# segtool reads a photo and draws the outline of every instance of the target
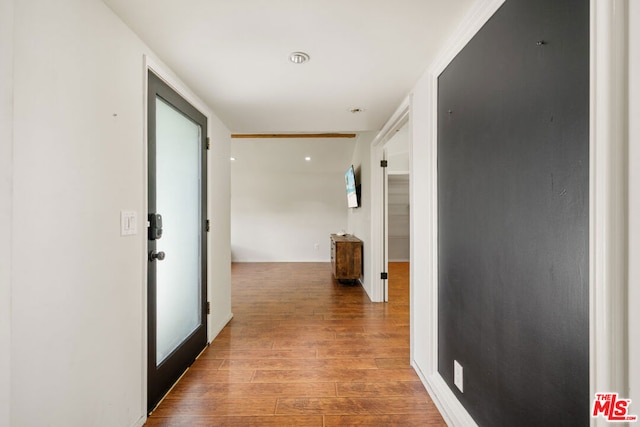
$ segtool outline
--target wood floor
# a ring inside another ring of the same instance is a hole
[[[391,263],[389,273],[390,303],[371,303],[361,286],[341,285],[332,279],[329,263],[241,263],[232,266],[232,303],[234,318],[205,351],[148,419],[148,426],[447,426],[409,364],[409,269],[407,263]]]

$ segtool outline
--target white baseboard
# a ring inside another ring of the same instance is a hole
[[[130,426],[133,427],[141,427],[146,423],[147,419],[147,415],[145,414],[141,417]]]
[[[456,397],[439,373],[435,373],[429,376],[425,376],[416,363],[412,360],[412,366],[416,372],[448,426],[455,427],[477,427],[476,423]]]

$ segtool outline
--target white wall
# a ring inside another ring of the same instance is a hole
[[[231,213],[232,259],[236,262],[328,262],[330,258],[329,234],[347,229],[347,205],[344,175],[350,164],[355,143],[353,139],[310,139],[233,139],[231,153],[236,160],[231,165],[232,186]],[[305,161],[305,156],[310,156],[312,161]]]
[[[364,288],[371,300],[373,294],[371,264],[372,266],[371,239],[372,234],[371,225],[371,185],[375,185],[371,182],[371,144],[376,135],[375,132],[360,133],[357,139],[351,162],[356,170],[356,176],[361,184],[361,206],[358,208],[351,208],[348,213],[347,232],[354,235],[363,241],[363,275],[361,281]]]
[[[409,135],[410,125],[405,125],[397,131],[389,141],[385,143],[384,147],[386,152],[386,158],[388,161],[388,165],[387,169],[388,173],[408,173],[410,165],[410,133]]]
[[[411,181],[410,185],[411,203],[410,209],[411,237],[411,286],[412,342],[412,360],[420,371],[426,375],[432,371],[436,365],[434,354],[437,350],[430,347],[428,336],[436,326],[432,321],[435,300],[431,284],[435,280],[433,258],[434,222],[430,221],[433,216],[435,190],[430,168],[435,161],[431,143],[431,91],[431,74],[425,73],[412,92],[411,103],[411,118],[410,122],[412,138],[411,155]]]
[[[145,75],[143,56],[152,52],[99,0],[22,0],[15,3],[15,29],[13,211],[11,358],[11,426],[59,425],[140,426],[145,417],[146,303],[145,162]],[[137,236],[120,237],[119,210],[136,210],[139,219]],[[211,203],[225,203],[225,169],[211,169]],[[225,209],[217,209],[219,237],[210,253],[225,252]],[[220,275],[209,282],[228,289],[229,272],[212,272]],[[209,123],[214,135],[229,132],[218,122]],[[219,140],[219,151],[226,156],[225,141]],[[228,318],[230,307],[223,313],[213,313]]]
[[[211,223],[211,229],[208,240],[209,244],[208,282],[208,298],[211,304],[211,311],[208,328],[209,341],[212,341],[232,317],[231,308],[231,230],[230,203],[231,195],[229,158],[230,154],[230,132],[225,126],[213,113],[209,112],[208,117],[208,123],[211,145],[208,161],[208,187],[209,191],[208,200],[209,205],[208,212]]]
[[[629,344],[629,354],[628,358],[630,394],[629,398],[633,400],[631,414],[640,414],[640,366],[637,362],[640,358],[640,311],[637,306],[640,299],[640,139],[640,87],[640,2],[634,1],[629,1],[629,110],[629,252],[629,284],[628,305],[629,318],[628,322]]]
[[[119,236],[119,209],[131,209],[143,213],[142,163],[142,46],[103,5],[95,1],[72,1],[56,2],[26,0],[15,4],[14,209],[12,355],[12,426],[101,424],[131,426],[142,416],[143,305],[141,285],[144,265],[141,249],[141,236],[123,238]]]
[[[12,121],[13,107],[12,93],[13,79],[13,0],[0,0],[0,426],[9,425],[10,415],[10,346],[11,340],[10,333],[11,305],[11,251],[12,169],[13,125]]]

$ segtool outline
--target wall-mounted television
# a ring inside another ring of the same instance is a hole
[[[353,165],[346,171],[345,176],[346,191],[348,206],[350,208],[355,208],[359,207],[359,186],[356,181],[355,173]]]

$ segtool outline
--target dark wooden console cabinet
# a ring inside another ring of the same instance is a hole
[[[341,235],[331,234],[331,256],[332,272],[335,278],[339,281],[353,281],[359,279],[362,274],[362,241],[356,237],[351,235],[339,236]]]

